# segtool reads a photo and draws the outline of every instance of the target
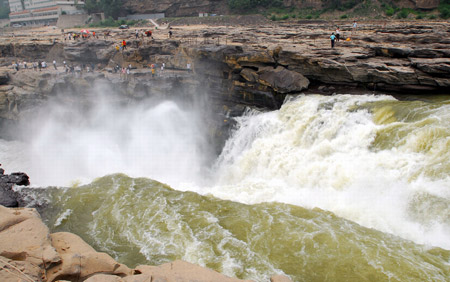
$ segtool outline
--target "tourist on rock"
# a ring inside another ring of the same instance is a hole
[[[135,31],[135,36],[137,40],[139,37],[139,33],[137,29]]]
[[[38,65],[39,71],[41,71],[42,67],[42,62],[40,61],[39,60]]]
[[[122,50],[123,52],[126,48],[127,44],[125,40],[123,40],[122,43]]]
[[[334,48],[335,41],[336,37],[334,31],[330,37],[331,41],[331,48]]]
[[[353,23],[352,28],[352,37],[354,33],[355,34],[356,34],[357,28],[357,24],[356,19]]]
[[[53,60],[53,65],[55,70],[57,70],[56,62],[57,61]]]
[[[168,35],[169,38],[173,37],[172,36],[172,32],[173,31],[169,30]]]
[[[335,32],[336,34],[336,42],[339,42],[340,38],[340,31],[339,27],[337,27]]]
[[[24,69],[27,69],[27,62],[25,61],[24,60],[23,65]]]

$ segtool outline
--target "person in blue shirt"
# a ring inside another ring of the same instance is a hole
[[[335,41],[336,37],[334,33],[334,31],[330,37],[331,41],[331,48],[334,48]]]

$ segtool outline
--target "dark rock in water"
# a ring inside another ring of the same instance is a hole
[[[18,194],[12,190],[13,186],[16,185],[26,186],[30,184],[28,175],[20,172],[16,173],[12,173],[9,175],[5,175],[3,169],[0,169],[0,205],[7,207],[19,207],[18,198]]]

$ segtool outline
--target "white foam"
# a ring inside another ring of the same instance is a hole
[[[449,178],[439,180],[426,178],[425,176],[413,177],[431,162],[424,154],[398,147],[381,150],[371,148],[377,133],[384,125],[376,125],[369,110],[359,106],[366,102],[388,100],[393,98],[385,96],[354,96],[340,95],[335,97],[315,96],[305,96],[284,105],[280,111],[254,116],[239,118],[241,127],[228,142],[217,166],[217,184],[207,188],[198,188],[198,192],[207,192],[219,197],[251,204],[269,201],[277,201],[311,208],[316,207],[331,211],[342,217],[355,221],[362,225],[401,236],[419,243],[428,244],[450,249],[450,227],[448,222],[425,224],[412,219],[409,211],[411,198],[417,193],[422,191],[443,197],[449,202],[450,183]]]

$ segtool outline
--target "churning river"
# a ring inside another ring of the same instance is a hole
[[[229,276],[264,281],[277,272],[299,281],[450,281],[450,96],[428,97],[412,101],[400,101],[388,95],[336,95],[332,96],[303,95],[288,98],[280,110],[271,112],[249,111],[237,120],[237,125],[219,157],[213,160],[204,118],[194,107],[185,107],[173,101],[143,102],[136,105],[116,105],[100,101],[88,111],[56,102],[36,113],[23,127],[24,136],[18,141],[0,140],[0,160],[6,172],[25,171],[30,177],[32,186],[45,188],[34,197],[51,204],[43,216],[52,231],[69,231],[79,235],[98,250],[109,253],[119,261],[132,267],[139,264],[158,264],[180,259],[215,269]]]

